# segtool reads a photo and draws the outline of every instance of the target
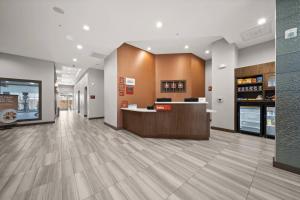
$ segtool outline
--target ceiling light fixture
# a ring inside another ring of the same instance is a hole
[[[158,29],[163,27],[163,23],[160,21],[159,20],[156,24],[156,26]]]
[[[184,46],[185,49],[189,49],[189,46],[187,45]]]
[[[267,19],[266,21],[266,18],[261,18],[259,19],[258,19],[257,23],[258,25],[262,25],[266,23]]]
[[[82,29],[83,27],[83,30],[88,31],[90,30],[90,26],[86,25],[83,25]]]
[[[209,50],[205,50],[205,54],[210,54],[210,51]]]
[[[148,47],[147,50],[150,51],[151,51],[151,47]]]
[[[77,58],[73,58],[73,62],[77,62]]]
[[[78,50],[84,49],[83,48],[83,46],[79,44],[76,46]]]

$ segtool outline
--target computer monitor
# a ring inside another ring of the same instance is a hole
[[[192,98],[194,97],[190,98],[186,98],[185,97],[184,102],[198,102],[199,101],[198,98]]]
[[[157,98],[157,102],[172,102],[172,98]]]

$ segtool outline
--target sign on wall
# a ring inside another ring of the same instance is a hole
[[[0,94],[0,125],[3,125],[12,123],[16,121],[17,121],[18,100],[18,96],[16,95],[10,95]]]
[[[184,80],[162,80],[161,83],[161,92],[164,93],[182,93],[186,92],[186,81]]]
[[[124,96],[125,94],[125,78],[123,77],[119,77],[119,96]]]
[[[128,101],[127,100],[123,100],[121,103],[121,108],[128,108]]]
[[[126,77],[126,85],[134,86],[135,84],[135,79],[134,78],[130,78]]]
[[[135,94],[134,93],[134,86],[128,85],[126,87],[126,94],[131,95]]]

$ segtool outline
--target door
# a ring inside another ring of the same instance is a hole
[[[244,106],[240,105],[239,108],[239,118],[238,123],[239,127],[239,131],[243,133],[248,133],[256,135],[262,135],[262,118],[261,120],[262,114],[262,110],[261,106]]]
[[[78,91],[77,100],[77,108],[79,114],[80,112],[80,91]]]
[[[266,136],[269,137],[275,138],[276,133],[275,124],[275,116],[276,118],[275,107],[273,106],[267,106],[266,109]]]

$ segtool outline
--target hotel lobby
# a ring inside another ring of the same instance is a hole
[[[1,0],[0,8],[0,200],[185,200],[282,200],[300,200],[300,108],[299,104],[300,62],[300,0],[201,0],[130,1],[112,0],[43,1],[31,0],[22,2],[15,0]]]

